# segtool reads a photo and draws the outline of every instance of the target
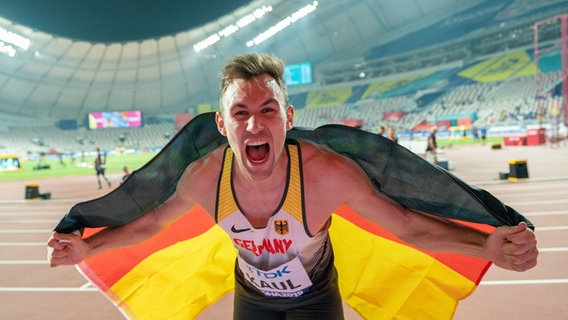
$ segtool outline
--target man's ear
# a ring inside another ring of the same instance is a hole
[[[286,124],[286,129],[287,131],[292,129],[294,120],[294,107],[291,105],[287,107],[286,114],[287,119]]]
[[[218,131],[222,134],[220,135],[226,136],[226,133],[224,121],[222,116],[218,110],[215,115],[215,120],[217,125]]]

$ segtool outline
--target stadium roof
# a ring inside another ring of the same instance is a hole
[[[106,0],[89,1],[63,0],[41,1],[33,0],[0,1],[0,16],[12,21],[50,34],[68,38],[93,42],[120,42],[135,41],[161,37],[201,26],[235,10],[251,2],[251,0],[233,0],[229,1],[217,0]]]
[[[160,1],[142,0],[120,1],[95,1],[96,5],[80,8],[77,4],[87,1],[65,0],[42,1],[14,0],[12,6],[0,5],[0,33],[14,35],[24,48],[5,42],[0,45],[0,113],[32,118],[65,119],[82,119],[90,111],[141,110],[147,114],[169,114],[184,113],[201,104],[211,104],[215,110],[218,99],[218,73],[228,58],[236,54],[254,51],[271,53],[282,57],[287,64],[311,61],[315,66],[338,61],[361,59],[373,47],[424,26],[430,25],[452,14],[481,3],[486,0],[461,1],[457,0],[325,0],[318,2],[294,0],[209,1],[204,11],[205,1]],[[38,7],[41,3],[48,4],[54,8]],[[21,10],[29,11],[27,15],[21,15]],[[200,51],[194,50],[196,44],[200,45]]]

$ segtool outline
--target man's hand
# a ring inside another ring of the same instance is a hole
[[[490,260],[497,266],[506,269],[516,271],[525,271],[534,267],[537,263],[538,251],[536,238],[534,233],[527,226],[526,222],[522,222],[516,226],[510,226],[498,227],[487,239],[485,249]]]
[[[73,265],[82,261],[86,255],[88,248],[87,243],[81,239],[81,236],[79,232],[68,234],[53,232],[47,244],[47,257],[50,267],[56,267],[60,265]]]

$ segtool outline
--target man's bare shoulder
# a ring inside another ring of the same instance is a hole
[[[221,146],[200,159],[193,162],[188,166],[179,181],[176,188],[176,196],[191,203],[198,203],[209,212],[212,213],[214,208],[216,190],[221,168],[225,146]]]
[[[309,141],[299,140],[301,146],[303,171],[305,180],[310,181],[321,181],[326,180],[326,183],[337,182],[343,185],[352,184],[360,184],[362,180],[368,180],[367,176],[363,170],[354,160],[342,155],[323,145]]]
[[[371,188],[368,178],[360,166],[351,159],[336,152],[323,145],[308,141],[303,140],[299,140],[302,154],[303,178],[305,189],[306,213],[310,230],[320,230],[328,220],[331,213],[341,205],[348,202],[362,194],[367,193]]]
[[[352,160],[334,151],[326,146],[309,141],[303,140],[299,140],[301,149],[304,180],[309,183],[312,181],[323,181],[322,177],[325,177],[327,182],[335,181],[350,180],[353,175],[357,175],[361,173],[361,168]]]
[[[207,154],[207,155],[189,164],[179,181],[178,188],[181,187],[186,191],[199,192],[202,190],[208,190],[215,186],[220,172],[225,147],[221,146]]]
[[[226,145],[224,145],[215,149],[203,157],[191,163],[187,168],[183,176],[188,176],[192,178],[204,178],[210,176],[218,176],[220,171]]]
[[[297,140],[299,141],[302,154],[302,161],[303,165],[314,166],[321,168],[326,168],[330,166],[344,165],[348,165],[352,161],[329,148],[325,146],[311,141],[305,140]]]

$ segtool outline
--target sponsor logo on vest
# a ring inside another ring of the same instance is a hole
[[[268,271],[263,271],[259,269],[257,269],[249,265],[247,265],[247,269],[250,274],[248,276],[252,275],[265,279],[271,279],[280,278],[287,275],[291,273],[291,272],[292,271],[288,270],[288,265],[284,265],[281,269],[276,268],[272,270]]]
[[[232,239],[236,245],[247,250],[251,251],[255,256],[260,256],[262,253],[266,252],[270,254],[286,253],[291,246],[293,241],[288,239],[263,239],[262,243],[258,244],[251,240],[245,240],[237,238]]]
[[[238,266],[244,275],[246,280],[253,286],[262,292],[265,296],[280,297],[297,297],[303,294],[312,284],[305,270],[297,257],[290,261],[270,270],[260,270],[247,263],[239,256],[238,261]]]
[[[251,230],[250,228],[238,229],[237,229],[234,224],[231,228],[231,232],[236,233],[240,233],[245,232]]]
[[[288,222],[287,220],[275,220],[274,225],[276,233],[277,233],[281,235],[285,235],[289,233]]]

